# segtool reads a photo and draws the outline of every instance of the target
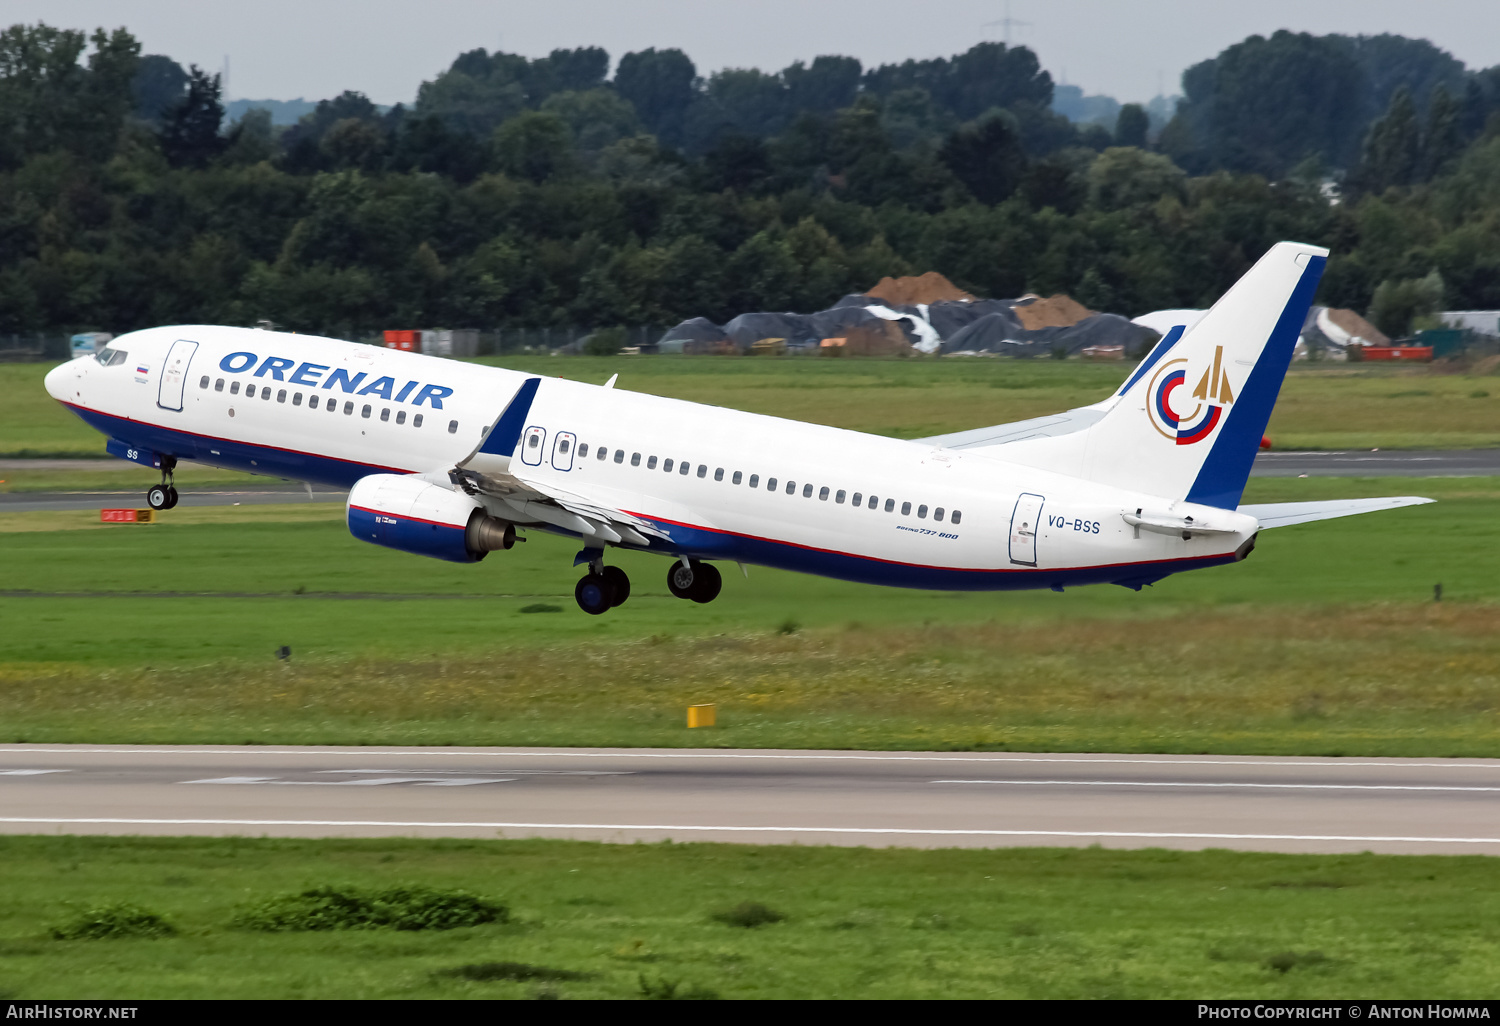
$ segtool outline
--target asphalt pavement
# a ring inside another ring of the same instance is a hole
[[[31,833],[315,836],[560,837],[619,842],[664,840],[928,847],[1070,846],[1216,848],[1274,851],[1500,854],[1500,760],[1390,759],[1207,756],[840,752],[731,750],[390,748],[0,745],[0,832]]]

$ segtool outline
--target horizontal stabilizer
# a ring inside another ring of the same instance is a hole
[[[1430,503],[1436,500],[1424,497],[1405,496],[1375,498],[1241,505],[1237,512],[1255,517],[1264,529],[1348,516],[1369,512]]]

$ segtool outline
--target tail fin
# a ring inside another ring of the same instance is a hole
[[[1211,309],[1170,348],[1160,347],[1160,358],[1128,382],[1118,403],[1084,433],[1041,441],[1024,462],[1039,466],[1049,464],[1087,479],[1161,496],[1230,509],[1237,507],[1325,264],[1327,249],[1284,241],[1271,248]]]

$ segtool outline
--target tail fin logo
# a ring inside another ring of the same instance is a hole
[[[1224,409],[1234,402],[1234,396],[1223,361],[1223,346],[1217,346],[1215,350],[1211,368],[1204,369],[1191,393],[1184,395],[1189,377],[1189,359],[1182,358],[1166,362],[1156,371],[1151,383],[1147,408],[1148,417],[1158,432],[1178,445],[1194,444],[1212,435],[1224,416]],[[1190,404],[1194,404],[1189,412],[1178,413]]]

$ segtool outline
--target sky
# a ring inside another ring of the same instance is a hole
[[[4,0],[0,24],[40,21],[67,28],[126,27],[142,42],[144,50],[217,71],[229,63],[228,98],[317,100],[351,88],[379,103],[411,102],[419,84],[445,69],[458,53],[479,47],[538,57],[555,48],[602,45],[615,60],[634,49],[677,47],[689,54],[703,75],[725,67],[756,67],[769,72],[825,53],[856,56],[867,65],[958,54],[981,40],[1006,41],[1008,10],[1010,42],[1031,47],[1056,80],[1129,102],[1177,92],[1181,71],[1247,36],[1283,28],[1320,34],[1398,34],[1430,40],[1474,69],[1500,64],[1500,3],[1495,0],[1232,0],[835,0],[534,0],[528,3],[482,0]]]

